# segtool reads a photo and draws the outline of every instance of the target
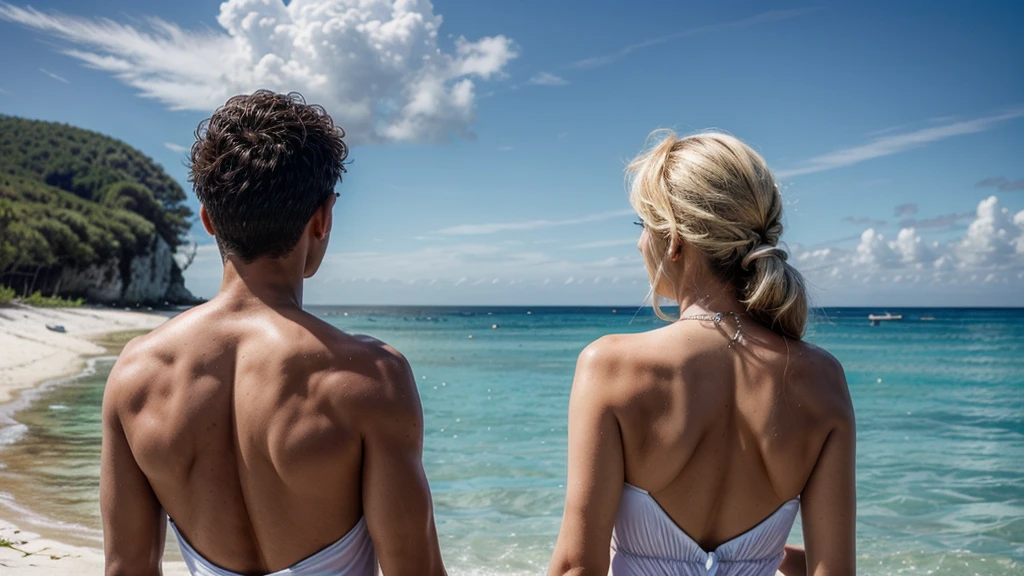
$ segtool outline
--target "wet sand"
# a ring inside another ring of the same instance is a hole
[[[118,310],[85,308],[69,309],[43,309],[17,305],[0,307],[0,412],[14,409],[22,391],[33,388],[47,381],[81,372],[85,366],[88,358],[111,354],[133,333],[151,330],[167,320],[163,315]],[[29,517],[29,510],[19,514],[16,501],[4,499],[6,505],[0,508],[0,572],[6,576],[37,575],[103,575],[104,561],[100,547],[78,546],[43,537],[18,525]],[[165,562],[163,574],[171,576],[186,575],[187,571],[182,562]],[[63,332],[51,330],[46,325],[63,327]]]

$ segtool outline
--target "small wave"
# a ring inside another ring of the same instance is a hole
[[[10,493],[0,492],[0,507],[5,508],[15,514],[18,519],[14,520],[21,526],[39,527],[74,534],[79,537],[87,540],[102,544],[103,539],[102,530],[85,526],[79,524],[57,520],[50,518],[18,504]]]
[[[88,358],[85,368],[77,374],[46,380],[37,386],[21,390],[17,398],[0,406],[0,447],[18,442],[23,438],[27,431],[27,427],[13,418],[14,414],[30,406],[44,394],[58,386],[72,382],[85,377],[91,376],[97,372],[97,362],[115,360],[114,355]],[[70,408],[62,405],[51,405],[50,410],[64,410]]]
[[[0,446],[9,445],[13,444],[19,441],[24,437],[28,430],[28,426],[17,422],[6,426],[0,429]]]

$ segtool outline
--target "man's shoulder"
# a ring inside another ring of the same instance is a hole
[[[103,404],[105,409],[120,412],[122,407],[126,406],[138,410],[145,398],[146,390],[152,387],[168,370],[174,360],[173,348],[164,345],[158,335],[152,332],[134,338],[125,345],[119,354],[109,375],[105,386]],[[163,326],[156,329],[162,330]]]
[[[331,342],[325,342],[330,359],[321,389],[327,394],[351,403],[358,404],[359,408],[373,412],[382,409],[419,409],[419,397],[411,367],[405,356],[389,344],[370,336],[342,333],[335,335]]]

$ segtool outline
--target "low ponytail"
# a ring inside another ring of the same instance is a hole
[[[787,262],[788,254],[777,246],[761,245],[749,252],[742,260],[742,268],[750,273],[749,280],[741,290],[741,301],[751,316],[774,331],[791,338],[798,339],[803,337],[808,311],[807,293],[803,276]]]

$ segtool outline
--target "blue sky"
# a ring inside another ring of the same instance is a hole
[[[71,123],[120,138],[156,159],[188,189],[184,153],[197,123],[228,95],[261,87],[301,91],[326,107],[351,136],[353,162],[340,189],[333,240],[324,268],[307,286],[306,302],[368,304],[640,304],[648,289],[623,182],[623,168],[653,129],[667,127],[682,133],[717,127],[741,137],[762,153],[781,180],[786,201],[786,242],[822,305],[1024,305],[1024,40],[1019,33],[1024,7],[1014,2],[805,4],[653,2],[515,2],[344,0],[246,0],[158,3],[42,0],[31,4],[0,2],[0,113]],[[215,294],[221,266],[208,237],[197,226],[198,258],[186,273],[187,285],[199,296]]]

